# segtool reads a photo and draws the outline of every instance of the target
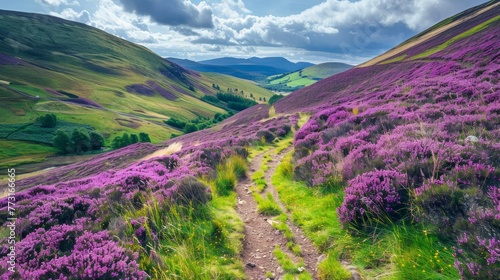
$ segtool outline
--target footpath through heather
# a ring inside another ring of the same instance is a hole
[[[272,177],[278,164],[291,149],[291,146],[277,154],[272,150],[265,151],[252,158],[250,165],[250,171],[247,177],[238,183],[236,189],[238,196],[237,212],[245,224],[245,237],[241,256],[245,269],[245,273],[248,279],[262,280],[267,279],[287,279],[317,279],[317,265],[321,257],[312,242],[306,237],[301,229],[292,222],[290,213],[286,210],[285,205],[279,201],[278,194],[271,182]],[[252,180],[252,175],[261,169],[262,164],[266,164],[268,169],[264,171],[265,188],[260,190]],[[271,200],[277,208],[277,213],[260,213],[259,206],[262,202],[262,197],[266,201]],[[265,155],[267,159],[263,163]]]

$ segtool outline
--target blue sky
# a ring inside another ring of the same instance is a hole
[[[164,57],[174,57],[201,60],[224,56],[247,57],[283,56],[293,61],[309,61],[315,63],[330,61],[337,61],[357,64],[382,53],[445,18],[471,7],[488,1],[451,0],[311,0],[148,0],[26,0],[22,1],[1,1],[0,9],[42,13],[88,24],[133,42],[144,45]]]

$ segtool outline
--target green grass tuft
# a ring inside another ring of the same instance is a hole
[[[269,216],[273,216],[278,215],[282,213],[282,211],[280,207],[273,197],[271,193],[267,193],[267,198],[265,198],[261,195],[257,193],[253,193],[254,197],[258,205],[257,206],[258,213]]]

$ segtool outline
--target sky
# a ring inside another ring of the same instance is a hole
[[[332,61],[359,64],[388,50],[407,39],[446,18],[473,6],[486,2],[485,0],[307,0],[121,0],[0,0],[0,9],[46,14],[84,23],[98,28],[125,39],[145,46],[163,57],[183,58],[197,61],[225,56],[242,57],[258,57],[281,56],[295,62],[300,61],[319,63]]]

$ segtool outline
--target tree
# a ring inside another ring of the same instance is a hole
[[[130,144],[134,144],[139,142],[139,138],[138,138],[137,134],[131,134],[130,137]]]
[[[116,136],[113,140],[111,144],[112,149],[118,149],[122,147],[123,147],[122,144],[121,138],[120,136]]]
[[[148,134],[143,132],[142,131],[139,135],[140,142],[148,142],[150,143],[151,141]]]
[[[198,130],[197,126],[196,125],[192,123],[189,123],[185,126],[184,131],[186,133],[190,133]]]
[[[90,135],[90,145],[92,150],[97,150],[102,149],[100,148],[104,146],[104,139],[102,135],[94,131],[91,131],[89,137]]]
[[[56,135],[53,137],[52,142],[54,147],[60,150],[65,154],[68,153],[72,152],[72,144],[69,135],[65,131],[61,130],[57,130]]]
[[[128,133],[124,133],[121,138],[121,147],[123,147],[127,146],[131,144],[130,139],[130,137]]]
[[[72,133],[71,139],[73,143],[75,152],[79,154],[89,150],[91,146],[90,143],[90,138],[88,134],[85,130],[78,129],[74,129]]]
[[[56,126],[57,122],[57,116],[53,114],[47,114],[43,116],[39,116],[41,117],[37,118],[37,122],[39,123],[41,127],[46,128],[52,128]]]

